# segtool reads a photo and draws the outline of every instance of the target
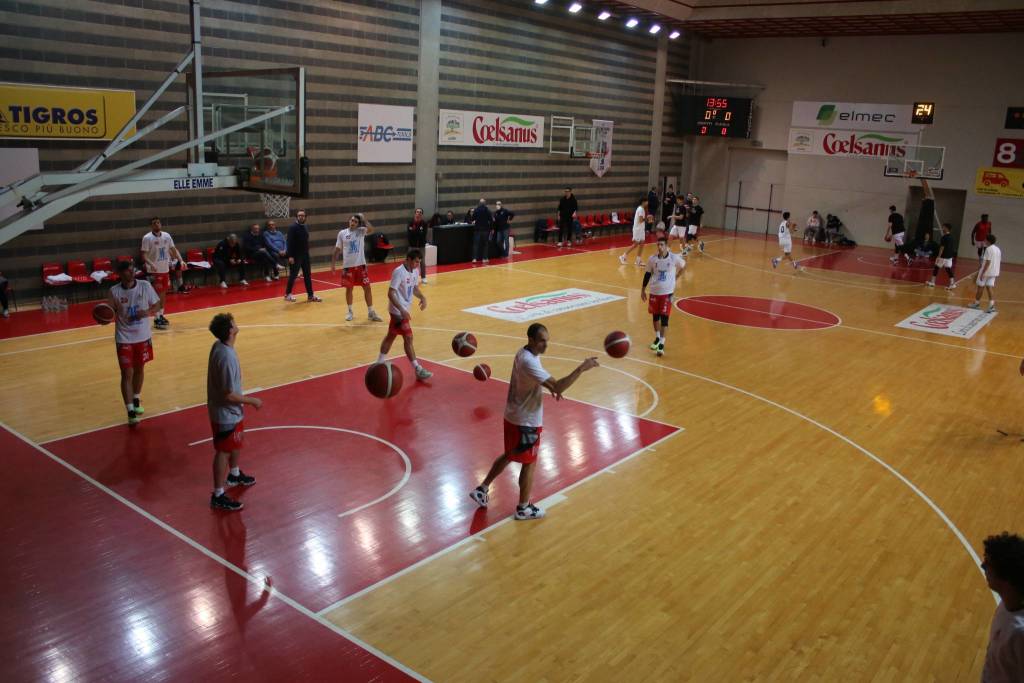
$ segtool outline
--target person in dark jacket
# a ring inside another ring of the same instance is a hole
[[[443,225],[449,225],[456,224],[457,220],[453,211],[449,210],[446,215]]]
[[[489,263],[488,252],[489,240],[493,235],[494,219],[486,204],[486,199],[480,198],[477,208],[473,210],[474,237],[473,241],[472,262],[476,263],[479,259],[484,263]]]
[[[289,267],[289,276],[286,288],[285,301],[294,301],[292,290],[300,269],[302,270],[308,302],[321,302],[320,298],[314,294],[311,275],[311,268],[309,246],[309,232],[306,225],[307,215],[305,210],[301,209],[296,212],[296,221],[290,226],[287,236],[287,256]]]
[[[499,253],[502,258],[507,258],[509,253],[508,240],[511,220],[515,217],[515,213],[503,207],[501,202],[497,201],[496,208],[493,217],[494,222],[495,238]]]
[[[558,206],[558,216],[559,240],[556,246],[561,247],[565,241],[566,246],[569,246],[572,233],[572,221],[574,216],[578,210],[578,203],[570,187],[565,187],[563,198],[560,198]]]
[[[407,231],[408,245],[409,249],[415,248],[420,250],[424,255],[427,235],[428,225],[424,218],[424,212],[422,208],[416,208],[414,214],[412,221],[407,225]],[[420,269],[421,281],[426,282],[427,277],[426,270],[425,257],[420,262]]]
[[[279,266],[276,259],[267,249],[258,222],[250,225],[250,230],[243,235],[242,244],[244,256],[261,266],[264,274],[265,280],[269,282],[273,279],[278,279],[278,272]]]
[[[216,245],[213,256],[213,264],[218,274],[221,288],[227,288],[226,276],[228,267],[238,268],[239,284],[247,285],[244,260],[240,244],[235,234],[230,234]]]
[[[651,215],[656,217],[658,212],[657,208],[659,205],[658,200],[658,196],[656,187],[652,186],[648,194],[648,213]]]
[[[669,184],[669,185],[662,202],[662,220],[666,226],[670,226],[670,220],[673,214],[676,202],[676,195],[673,184]]]

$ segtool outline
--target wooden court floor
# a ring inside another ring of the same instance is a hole
[[[1024,350],[1024,272],[1004,272],[998,283],[999,314],[970,341],[898,328],[894,324],[933,302],[966,303],[975,290],[967,278],[953,294],[887,275],[833,269],[817,248],[795,247],[806,269],[770,268],[775,242],[728,235],[709,236],[706,255],[691,257],[677,297],[749,297],[809,306],[833,313],[841,322],[825,329],[787,330],[750,327],[673,311],[663,359],[649,351],[650,319],[638,295],[642,269],[616,261],[621,248],[563,252],[549,258],[439,274],[424,289],[430,306],[413,316],[417,353],[427,360],[466,370],[485,356],[497,379],[505,379],[527,325],[471,314],[463,309],[572,287],[626,298],[543,319],[552,337],[545,366],[558,377],[587,355],[598,355],[603,366],[585,375],[568,393],[576,400],[679,427],[681,431],[554,498],[544,521],[497,525],[325,611],[321,616],[427,679],[438,681],[712,681],[770,680],[973,681],[979,678],[994,599],[977,564],[983,537],[1024,528],[1024,416],[1019,366]],[[108,330],[85,328],[0,342],[0,414],[5,424],[38,444],[118,423],[122,412]],[[277,299],[231,306],[241,329],[238,345],[247,387],[272,387],[374,361],[384,326],[365,323],[361,295],[356,292],[356,323],[344,323],[343,290],[323,291],[324,305],[287,305]],[[149,416],[204,402],[209,310],[175,314],[170,332],[155,336],[156,360],[148,366],[144,397]],[[615,361],[602,353],[602,339],[613,328],[627,331],[635,343],[629,357]],[[451,336],[469,329],[480,339],[479,359],[453,359]],[[478,472],[482,476],[496,452],[482,452]],[[423,516],[446,514],[441,504],[416,511]],[[869,260],[887,256],[882,250],[856,249]],[[424,404],[418,421],[445,407]],[[372,288],[381,309],[387,284]]]

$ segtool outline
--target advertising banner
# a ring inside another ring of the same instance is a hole
[[[500,146],[506,147],[544,148],[544,117],[501,113],[441,109],[439,115],[439,145],[486,147]]]
[[[58,139],[81,140],[111,140],[136,113],[135,92],[126,90],[103,90],[80,88],[0,83],[0,139]],[[127,134],[134,135],[134,127]]]
[[[358,111],[357,163],[413,163],[413,141],[414,107],[369,104],[359,103]]]
[[[890,156],[901,158],[906,156],[907,147],[918,145],[918,133],[884,133],[860,130],[822,130],[806,128],[790,128],[788,150],[790,154],[800,154],[836,157],[869,158],[884,158]]]
[[[982,310],[944,304],[932,304],[915,313],[897,324],[896,327],[954,337],[962,339],[970,339],[993,319],[998,313],[987,313]]]
[[[598,177],[602,177],[610,169],[612,156],[612,143],[614,122],[606,120],[592,120],[592,124],[594,133],[595,147],[594,151],[600,155],[590,160],[590,166],[593,173]]]
[[[976,193],[980,195],[1009,197],[1016,198],[1024,198],[1024,169],[988,167],[983,167],[978,169],[976,177],[975,188]]]
[[[921,125],[912,123],[913,105],[828,102],[812,102],[796,101],[793,105],[791,127],[840,130],[881,131],[901,132],[920,131]]]
[[[524,322],[578,310],[623,299],[621,296],[573,288],[533,295],[463,310],[467,312],[513,322]]]

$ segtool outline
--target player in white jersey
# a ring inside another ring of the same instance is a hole
[[[419,249],[413,248],[407,252],[404,262],[393,271],[388,291],[390,321],[387,333],[381,344],[377,363],[384,362],[396,336],[402,336],[405,352],[413,367],[417,379],[422,381],[430,378],[433,373],[424,368],[418,363],[413,344],[413,334],[410,323],[411,319],[409,311],[414,296],[420,300],[420,310],[424,310],[428,304],[419,286],[420,282],[419,268],[422,256]]]
[[[777,268],[780,262],[785,259],[789,260],[794,269],[798,269],[798,262],[793,259],[791,255],[792,249],[792,232],[796,227],[795,222],[790,221],[790,212],[787,211],[783,213],[783,221],[779,224],[778,231],[778,239],[780,247],[783,253],[783,257],[773,257],[771,261],[773,268]]]
[[[160,306],[153,323],[157,328],[164,329],[169,326],[169,322],[164,316],[164,310],[166,302],[166,293],[170,286],[170,271],[172,256],[179,264],[183,262],[181,255],[176,248],[170,234],[162,230],[162,224],[160,218],[154,216],[151,220],[151,231],[142,238],[141,251],[147,275],[160,299]]]
[[[667,327],[672,306],[672,299],[678,280],[686,266],[685,260],[679,255],[673,254],[669,248],[667,237],[661,235],[657,241],[657,253],[649,257],[640,295],[642,301],[648,301],[648,311],[652,316],[654,329],[656,336],[650,347],[659,356],[664,355],[665,341],[665,331]],[[650,296],[648,299],[647,288],[650,283]]]
[[[370,282],[366,265],[365,252],[365,238],[367,231],[373,227],[361,213],[350,217],[347,227],[339,231],[332,257],[331,272],[336,272],[337,255],[342,254],[342,268],[341,283],[346,291],[347,312],[346,321],[352,321],[354,317],[352,306],[353,302],[353,287],[358,285],[362,287],[368,310],[368,319],[375,322],[383,322],[374,310]]]
[[[544,511],[531,503],[530,496],[543,425],[543,389],[548,389],[556,400],[560,400],[563,393],[586,371],[599,365],[595,356],[587,358],[567,376],[556,380],[541,366],[540,357],[546,350],[549,337],[546,327],[539,323],[532,323],[527,330],[528,343],[515,355],[504,414],[503,454],[496,458],[482,483],[470,492],[470,497],[481,507],[487,507],[489,502],[489,487],[511,461],[522,463],[519,479],[520,495],[514,518],[518,520],[538,519],[544,516]]]
[[[634,249],[638,249],[635,265],[643,265],[642,258],[646,236],[646,232],[647,226],[653,224],[654,215],[649,211],[648,204],[650,204],[646,198],[641,201],[634,214],[632,234],[632,243],[628,250],[619,256],[619,262],[625,266],[627,257]]]
[[[982,264],[976,280],[977,290],[975,301],[968,306],[978,310],[983,293],[987,291],[989,298],[989,305],[986,312],[991,313],[995,312],[996,306],[993,292],[997,278],[1000,274],[1001,262],[1001,249],[996,246],[996,237],[990,233],[986,237],[987,246],[984,250]]]
[[[115,313],[115,342],[121,377],[121,390],[128,417],[129,426],[137,424],[144,410],[141,404],[141,393],[144,377],[144,365],[153,359],[152,332],[147,320],[159,310],[160,300],[153,287],[147,281],[135,279],[135,266],[129,261],[122,261],[115,267],[121,281],[110,289],[108,300]]]

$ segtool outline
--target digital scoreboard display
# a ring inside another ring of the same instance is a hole
[[[724,97],[697,95],[679,95],[674,97],[676,112],[676,129],[679,134],[710,137],[749,138],[751,133],[752,115],[752,100],[747,98]]]

